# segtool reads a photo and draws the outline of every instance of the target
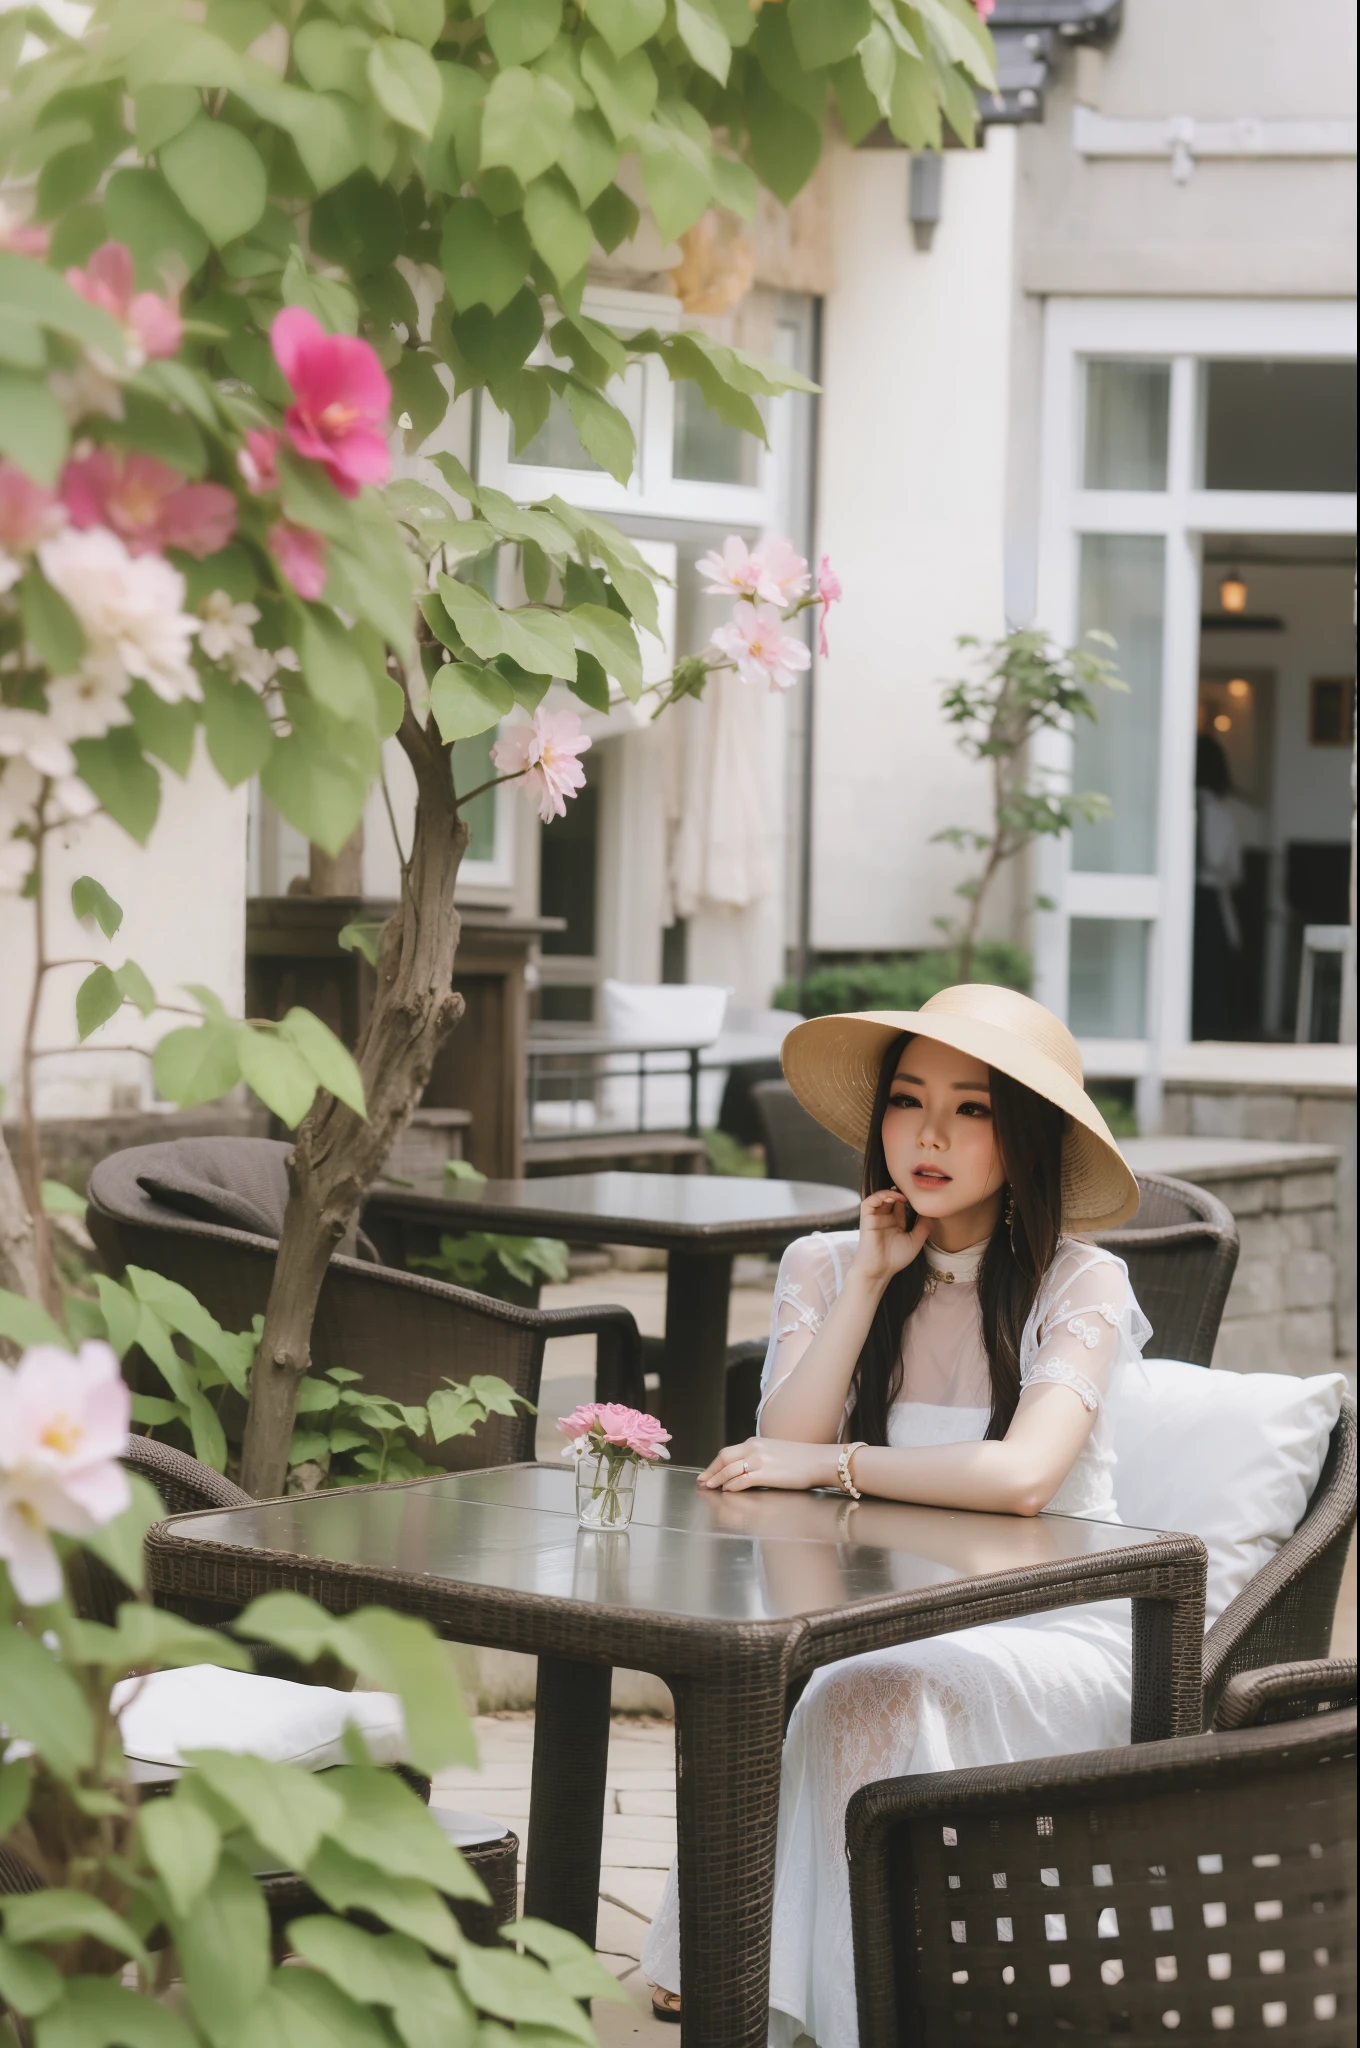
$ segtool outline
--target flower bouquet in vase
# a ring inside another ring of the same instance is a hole
[[[578,1525],[586,1530],[625,1530],[632,1520],[639,1466],[670,1456],[664,1447],[671,1435],[652,1416],[616,1403],[585,1403],[558,1420],[558,1427],[570,1440],[562,1455],[575,1459]]]

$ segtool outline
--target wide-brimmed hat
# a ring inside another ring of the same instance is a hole
[[[812,1019],[794,1027],[783,1040],[783,1074],[799,1100],[823,1126],[862,1152],[867,1139],[883,1060],[891,1041],[905,1032],[923,1035],[979,1060],[1019,1082],[1061,1109],[1068,1119],[1063,1143],[1063,1224],[1066,1229],[1086,1232],[1114,1227],[1131,1217],[1140,1203],[1137,1183],[1085,1087],[1079,1052],[1072,1034],[1047,1008],[1011,988],[971,983],[941,990],[916,1011],[839,1014]]]

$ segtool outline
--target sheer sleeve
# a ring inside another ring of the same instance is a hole
[[[1134,1297],[1123,1262],[1100,1249],[1072,1241],[1061,1246],[1044,1283],[1021,1342],[1021,1388],[1051,1382],[1068,1387],[1092,1415],[1098,1413],[1117,1369],[1139,1353],[1151,1330]]]
[[[757,1412],[757,1427],[768,1396],[794,1369],[811,1344],[840,1291],[846,1269],[858,1239],[855,1233],[815,1234],[795,1241],[785,1252],[780,1265],[774,1296],[771,1332],[762,1374],[760,1406]]]

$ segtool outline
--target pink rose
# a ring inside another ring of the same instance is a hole
[[[373,348],[357,337],[328,335],[314,316],[299,307],[286,307],[275,317],[270,333],[274,356],[296,397],[284,416],[288,436],[299,455],[323,464],[337,489],[348,497],[356,497],[363,485],[385,482],[391,470],[387,438],[391,387]]]
[[[699,559],[695,568],[706,580],[704,587],[707,594],[737,596],[781,606],[791,603],[806,589],[807,564],[784,538],[774,537],[750,552],[739,535],[727,536],[720,552],[714,551]]]
[[[591,739],[583,733],[579,716],[570,707],[552,712],[540,704],[530,722],[511,725],[491,748],[491,759],[502,775],[522,775],[525,793],[538,801],[542,822],[565,815],[565,798],[576,794],[585,784],[586,778],[578,756],[590,747]]]
[[[664,1447],[672,1438],[656,1418],[621,1404],[592,1402],[580,1405],[568,1416],[559,1419],[557,1428],[572,1441],[571,1450],[599,1450],[612,1446],[646,1461],[670,1458]]]
[[[799,673],[810,667],[810,652],[801,637],[785,631],[780,613],[772,604],[737,604],[729,623],[713,632],[712,644],[729,659],[743,681],[782,691],[793,687]]]
[[[820,625],[819,654],[825,658],[829,653],[826,625],[827,615],[830,605],[841,600],[843,596],[842,584],[831,566],[829,555],[823,554],[820,561],[817,580],[818,595],[822,608]]]
[[[321,598],[327,579],[325,557],[328,545],[324,536],[314,530],[298,526],[286,521],[279,521],[270,530],[268,537],[269,550],[283,576],[304,600],[315,600]]]
[[[139,555],[174,547],[201,560],[225,547],[235,531],[236,509],[232,493],[216,483],[188,483],[178,472],[150,456],[100,447],[85,457],[68,463],[62,477],[61,495],[73,524],[80,530],[106,525],[122,538],[131,554]]]
[[[0,1553],[21,1603],[41,1607],[61,1597],[62,1569],[49,1531],[81,1537],[121,1514],[130,1501],[129,1479],[118,1460],[127,1444],[131,1397],[112,1349],[104,1342],[88,1341],[74,1356],[52,1344],[29,1347],[15,1368],[0,1364]]]
[[[252,495],[259,496],[278,489],[277,453],[283,437],[277,430],[249,429],[245,436],[244,444],[237,456],[237,468]]]
[[[0,460],[0,549],[12,554],[28,553],[41,541],[53,537],[64,522],[64,511],[56,492],[35,482],[9,461]]]
[[[145,360],[175,356],[182,342],[182,324],[176,299],[149,292],[136,293],[132,253],[122,243],[108,241],[93,252],[85,269],[68,268],[66,280],[84,299],[110,313],[128,333],[135,353]]]

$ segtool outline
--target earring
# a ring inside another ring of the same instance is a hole
[[[1013,1192],[1008,1185],[1007,1190],[1007,1196],[1004,1208],[1004,1220],[1006,1224],[1013,1255],[1016,1251],[1014,1231],[1015,1209],[1015,1201]]]

